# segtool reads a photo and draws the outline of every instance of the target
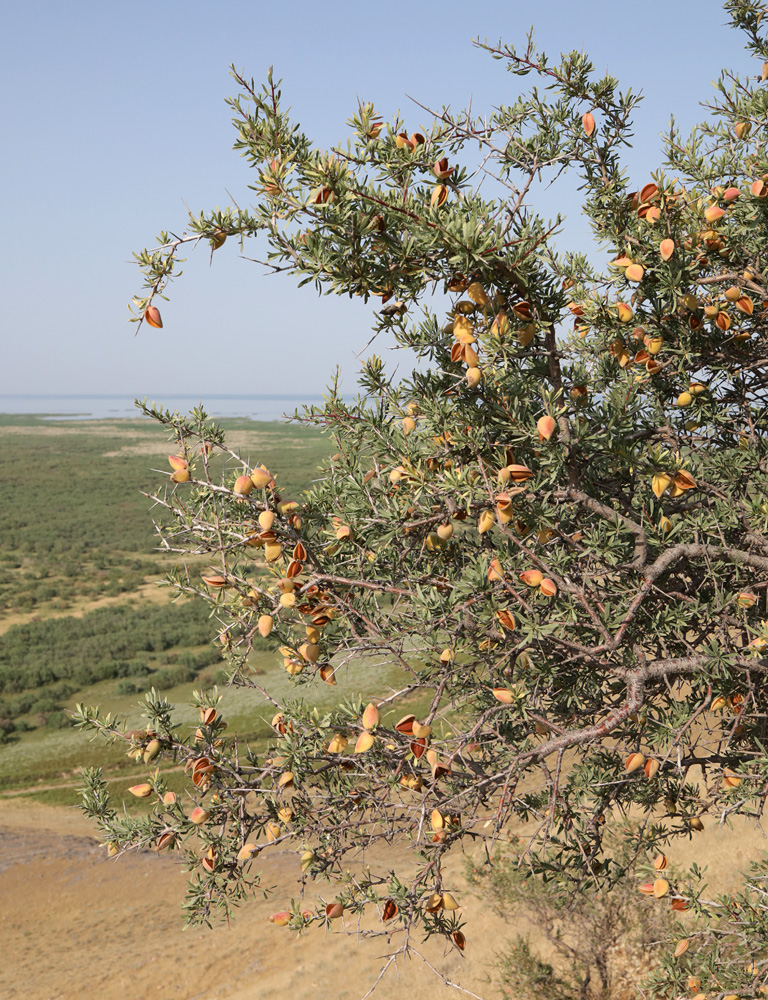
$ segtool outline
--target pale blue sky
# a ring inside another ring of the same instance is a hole
[[[717,0],[646,0],[642,3],[488,0],[437,3],[400,0],[378,5],[330,0],[326,3],[177,0],[17,2],[6,5],[0,26],[0,63],[4,240],[0,249],[0,281],[3,297],[1,393],[113,392],[157,398],[165,393],[321,392],[336,361],[343,366],[346,390],[354,390],[355,354],[368,341],[370,304],[318,298],[310,287],[298,290],[291,278],[264,276],[229,243],[217,253],[211,269],[203,246],[193,254],[163,309],[165,329],[133,331],[126,306],[139,283],[129,257],[164,228],[178,232],[186,222],[185,202],[194,211],[228,203],[226,189],[247,204],[249,172],[231,147],[234,135],[224,99],[235,91],[227,69],[232,62],[260,81],[272,63],[295,117],[324,147],[345,135],[344,123],[361,99],[371,100],[387,119],[401,108],[411,129],[427,118],[405,95],[431,106],[463,107],[471,97],[477,112],[511,100],[533,79],[514,77],[470,43],[476,37],[521,43],[533,23],[538,44],[551,54],[585,48],[599,69],[618,76],[624,89],[642,90],[646,97],[635,119],[636,144],[626,159],[640,185],[659,161],[659,135],[672,113],[686,126],[702,117],[697,101],[710,98],[712,81],[724,64],[752,74],[760,69],[744,52],[741,37],[723,27],[726,17]],[[580,201],[571,184],[555,203],[570,216],[564,242],[586,248],[587,231],[579,219]]]

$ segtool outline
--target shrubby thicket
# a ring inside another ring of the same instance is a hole
[[[766,976],[765,862],[759,860],[738,894],[712,899],[693,873],[664,877],[678,840],[736,816],[761,817],[768,787],[765,674],[768,667],[767,327],[768,54],[762,2],[733,0],[724,5],[749,54],[742,73],[723,72],[701,123],[689,137],[670,127],[658,172],[630,178],[621,161],[637,98],[576,52],[551,61],[532,44],[487,46],[489,56],[530,85],[525,95],[486,116],[440,110],[424,135],[362,103],[335,151],[319,150],[286,110],[272,77],[261,87],[235,73],[240,95],[232,100],[237,148],[253,168],[253,208],[207,212],[191,219],[189,234],[137,255],[146,279],[136,315],[152,327],[163,324],[158,307],[188,241],[262,240],[269,264],[321,292],[362,297],[375,305],[373,332],[412,352],[419,361],[411,376],[393,379],[374,353],[360,372],[360,399],[350,404],[332,385],[327,404],[305,416],[328,431],[332,456],[311,491],[287,496],[269,470],[245,464],[201,410],[188,417],[144,407],[166,425],[174,445],[169,477],[158,490],[169,551],[208,554],[210,570],[174,576],[179,593],[203,594],[214,607],[234,684],[256,687],[247,654],[259,634],[275,642],[275,668],[293,676],[296,697],[280,703],[262,688],[275,735],[267,748],[240,744],[210,694],[199,692],[200,728],[190,735],[174,725],[172,705],[150,696],[146,729],[126,732],[119,721],[82,707],[79,722],[121,742],[149,768],[133,792],[152,806],[140,819],[129,819],[111,802],[98,772],[86,774],[85,809],[96,818],[113,855],[142,845],[180,850],[191,870],[189,919],[205,922],[255,888],[261,851],[293,849],[307,885],[306,901],[272,917],[297,929],[364,914],[372,933],[390,936],[392,952],[410,948],[424,932],[463,950],[473,939],[442,863],[458,847],[483,856],[509,828],[526,832],[518,864],[565,893],[608,891],[631,868],[660,911],[689,911],[670,944],[659,947],[655,992],[753,995]],[[535,185],[567,170],[578,174],[602,264],[556,249],[559,221],[540,217],[528,200]],[[347,681],[347,666],[363,662],[377,696],[362,700]],[[166,794],[165,768],[182,763],[188,773],[188,795]],[[336,684],[333,711],[312,708],[313,690]],[[396,865],[380,845],[410,844],[413,861]],[[230,458],[223,479],[209,472],[209,457],[223,452]]]

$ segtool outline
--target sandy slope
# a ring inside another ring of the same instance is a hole
[[[312,931],[301,939],[266,922],[267,914],[284,907],[295,890],[296,855],[288,852],[264,861],[264,885],[277,886],[273,899],[258,899],[240,911],[231,927],[184,931],[179,913],[185,875],[172,859],[147,853],[109,863],[96,845],[90,824],[74,810],[41,806],[18,798],[3,800],[0,815],[0,896],[2,900],[0,994],[3,1000],[210,1000],[269,1000],[273,998],[359,1000],[376,978],[386,946],[383,939],[356,942],[343,934]],[[470,893],[462,893],[468,945],[465,958],[452,948],[446,955],[442,944],[427,943],[422,951],[449,978],[484,998],[499,997],[498,989],[489,982],[494,956],[512,935],[512,928]],[[694,860],[710,866],[711,881],[727,889],[738,869],[767,844],[755,827],[719,828],[710,823],[706,832],[670,851],[676,863]],[[374,993],[379,1000],[426,995],[432,1000],[462,995],[441,984],[421,962],[412,959],[398,973],[392,968]],[[456,859],[456,884],[463,885]]]
[[[0,995],[6,1000],[125,1000],[129,998],[168,1000],[239,1000],[314,997],[359,1000],[376,978],[386,946],[382,939],[360,942],[339,933],[310,932],[302,939],[267,922],[266,915],[284,907],[295,890],[296,854],[279,855],[264,864],[264,884],[279,886],[273,900],[258,899],[240,911],[232,925],[208,930],[183,930],[179,910],[185,875],[171,859],[148,854],[108,862],[94,840],[89,823],[73,811],[33,805],[17,799],[3,801],[0,817],[0,896],[3,902],[0,935],[5,959],[0,962]],[[483,996],[498,995],[487,983],[489,963],[506,935],[502,919],[496,915],[479,916],[480,902],[472,898],[466,908],[470,921],[466,959],[453,948],[446,957],[442,945],[428,943],[423,951],[442,972]],[[392,968],[376,990],[376,998],[392,998],[428,989],[430,998],[461,995],[443,985],[417,960],[410,960],[399,975]]]

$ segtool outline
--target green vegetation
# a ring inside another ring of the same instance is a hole
[[[171,604],[172,595],[154,586],[176,563],[175,557],[156,551],[150,499],[145,497],[169,471],[166,456],[173,449],[162,430],[144,420],[47,422],[38,415],[0,415],[5,438],[0,460],[4,499],[0,514],[0,745],[0,787],[22,787],[38,780],[62,782],[63,775],[92,758],[83,734],[72,731],[69,711],[78,702],[100,701],[140,720],[135,702],[152,687],[187,701],[192,683],[212,684],[226,680],[210,608],[198,599]],[[321,432],[291,425],[236,419],[221,422],[252,457],[269,462],[289,495],[308,486],[328,447]],[[266,668],[266,642],[256,636],[251,656],[251,670],[258,674]],[[92,757],[110,768],[134,766],[121,755]],[[71,788],[38,793],[72,801]],[[223,457],[212,456],[211,465],[221,475],[225,469]],[[252,720],[243,730],[254,736],[262,726]],[[260,559],[252,560],[251,573],[258,577]]]
[[[162,576],[169,564],[152,550],[157,541],[151,518],[159,513],[143,494],[156,490],[159,476],[152,469],[168,470],[166,456],[171,448],[162,430],[147,421],[96,421],[47,424],[38,417],[0,416],[0,425],[6,428],[0,458],[0,479],[3,483],[3,502],[0,511],[0,612],[23,613],[67,610],[85,601],[131,593],[147,579]],[[220,422],[230,435],[245,442],[244,450],[260,461],[268,461],[285,490],[293,492],[308,486],[327,449],[326,438],[317,430],[276,423],[262,424],[240,419]],[[212,456],[211,467],[221,474],[224,459]]]

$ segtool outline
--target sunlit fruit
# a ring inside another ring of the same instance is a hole
[[[669,891],[669,884],[664,878],[659,878],[654,881],[653,886],[653,894],[655,898],[663,898]]]
[[[372,733],[366,730],[359,735],[354,748],[354,753],[357,754],[365,753],[374,745],[376,738]]]
[[[333,754],[342,753],[347,747],[349,741],[347,737],[342,734],[336,733],[331,739],[328,746],[328,752]]]
[[[369,703],[362,714],[362,724],[365,729],[370,730],[374,729],[379,725],[381,717],[379,710],[373,703]]]
[[[507,705],[512,704],[514,700],[514,693],[512,690],[505,688],[494,688],[492,692],[497,701],[498,701],[502,704]]]
[[[661,241],[659,248],[660,255],[664,261],[668,261],[673,256],[675,248],[675,244],[673,240],[668,238]]]
[[[246,475],[241,475],[237,477],[232,491],[239,495],[246,496],[252,492],[254,485],[250,476]]]
[[[138,798],[146,798],[152,794],[152,786],[147,783],[142,783],[129,787],[128,791],[134,796]]]
[[[271,473],[262,466],[254,468],[250,475],[253,485],[258,489],[263,489],[268,486],[272,479]]]

